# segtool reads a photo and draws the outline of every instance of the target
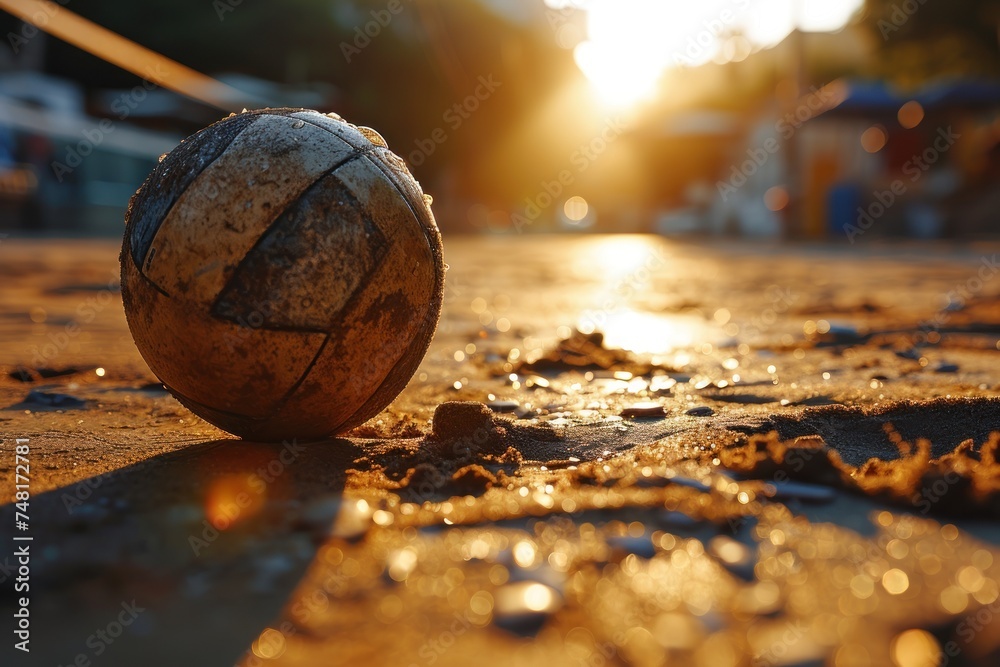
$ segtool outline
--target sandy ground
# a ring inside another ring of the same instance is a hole
[[[130,340],[117,288],[117,245],[107,242],[2,240],[0,250],[0,509],[0,665],[99,665],[664,665],[1000,665],[1000,527],[1000,465],[1000,282],[997,245],[783,246],[753,243],[712,246],[623,237],[447,238],[448,286],[441,328],[413,381],[387,411],[345,437],[319,443],[255,444],[234,439],[189,413],[158,386]],[[18,548],[30,543],[30,656],[14,651]],[[16,437],[29,440],[30,492],[28,530],[15,528]]]

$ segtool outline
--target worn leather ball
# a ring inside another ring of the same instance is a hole
[[[301,109],[263,109],[229,116],[189,137],[164,157],[129,202],[121,257],[122,295],[129,326],[141,355],[166,388],[191,411],[226,431],[253,440],[318,439],[347,430],[378,414],[405,386],[425,354],[440,316],[445,268],[440,237],[427,197],[404,165],[374,130],[349,124],[336,115]]]

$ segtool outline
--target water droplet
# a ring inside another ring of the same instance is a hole
[[[216,185],[212,184],[209,190],[206,192],[206,196],[210,199],[215,199],[218,195],[218,189]]]
[[[303,127],[305,123],[301,120],[296,120],[292,125],[293,130],[294,129],[299,129]]]
[[[523,581],[501,587],[496,592],[493,622],[499,626],[514,631],[528,632],[537,631],[547,618],[562,606],[562,596],[556,591],[543,583],[531,581]]]
[[[330,112],[326,114],[327,116],[333,119],[343,121],[342,116],[334,112]]]
[[[246,107],[242,108],[241,114],[242,113],[246,113],[248,111]]]
[[[353,539],[364,535],[369,529],[373,512],[365,500],[359,500],[355,502],[346,501],[342,503],[330,532],[332,536],[347,539]]]
[[[428,194],[424,194],[423,197],[424,201],[427,206],[431,206],[433,203],[433,199],[432,195]]]
[[[388,148],[387,143],[383,137],[375,130],[371,128],[363,126],[358,126],[357,129],[363,135],[374,145],[379,146],[384,148]]]
[[[261,163],[261,170],[266,172],[269,168],[269,161],[265,160]]]
[[[167,155],[167,153],[162,153],[158,158],[158,162],[163,162]]]

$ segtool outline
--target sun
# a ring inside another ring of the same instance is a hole
[[[646,59],[638,58],[624,62],[620,51],[594,42],[583,42],[575,49],[574,56],[577,64],[588,79],[601,100],[605,105],[613,107],[629,107],[645,99],[652,97],[656,90],[656,85],[663,71],[656,63]]]
[[[577,46],[574,55],[577,65],[588,79],[604,104],[615,107],[627,107],[649,98],[656,92],[658,82],[668,65],[667,59],[673,43],[681,36],[676,28],[684,19],[685,10],[674,3],[666,3],[656,0],[622,0],[612,1],[595,0],[586,3],[588,39]]]
[[[844,26],[861,7],[861,0],[567,0],[586,11],[587,39],[575,46],[574,59],[604,105],[617,108],[630,107],[654,96],[665,73],[674,68],[696,66],[746,57],[750,48],[764,48],[780,42],[797,24],[805,31],[831,31]],[[745,45],[739,49],[725,48],[730,39],[739,40]]]

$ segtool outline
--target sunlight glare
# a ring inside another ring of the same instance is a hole
[[[577,45],[574,52],[576,63],[606,105],[623,108],[653,97],[663,74],[672,68],[742,60],[751,52],[781,42],[797,24],[804,31],[821,32],[838,30],[851,20],[862,5],[863,0],[707,0],[695,3],[676,3],[659,0],[590,0],[573,4],[586,10],[587,40]]]
[[[626,307],[608,314],[600,329],[604,335],[605,345],[612,348],[620,348],[639,354],[661,354],[690,347],[696,342],[710,340],[710,333],[703,319],[694,316],[672,314],[666,315],[644,311],[635,310]]]
[[[666,261],[667,251],[664,246],[651,244],[649,240],[641,236],[631,235],[617,235],[603,238],[595,238],[593,243],[585,246],[579,257],[579,263],[583,271],[601,277],[610,291],[620,282],[643,283],[648,282],[650,271]]]
[[[577,195],[571,197],[565,201],[563,209],[566,220],[572,224],[579,223],[586,218],[589,212],[589,203],[582,197]]]

